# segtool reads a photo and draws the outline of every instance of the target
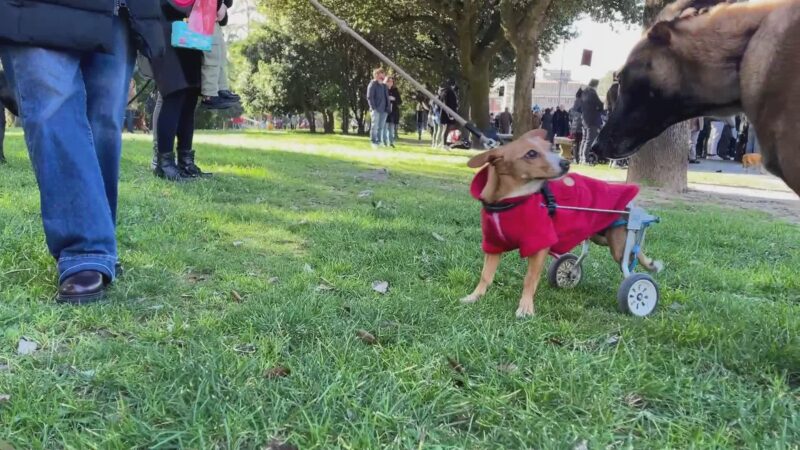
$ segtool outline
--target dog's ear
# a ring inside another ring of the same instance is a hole
[[[654,43],[666,46],[670,45],[672,38],[672,31],[670,23],[666,22],[657,22],[654,26],[650,28],[647,35],[649,40]]]
[[[547,130],[541,129],[537,129],[530,132],[530,136],[534,138],[539,138],[545,140],[546,140],[547,136]]]
[[[475,156],[468,161],[468,167],[477,169],[482,167],[487,164],[493,164],[502,160],[503,156],[499,149],[493,149]]]

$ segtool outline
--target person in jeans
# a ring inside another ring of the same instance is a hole
[[[399,125],[401,112],[400,108],[402,104],[402,98],[400,93],[395,84],[395,80],[392,76],[386,79],[386,86],[388,90],[390,105],[390,111],[387,117],[387,122],[384,140],[384,145],[395,147],[395,142],[397,139],[397,129]]]
[[[123,2],[112,0],[58,0],[27,0],[23,2],[0,1],[0,54],[5,68],[13,74],[12,84],[22,120],[26,142],[39,188],[42,218],[48,248],[57,261],[59,290],[57,298],[59,302],[81,304],[101,299],[108,285],[117,275],[117,246],[115,234],[122,129],[129,84],[134,64],[134,41],[145,55],[154,56],[164,51],[165,44],[158,27],[160,12],[157,0],[142,0]]]
[[[369,84],[367,90],[367,98],[371,113],[371,140],[373,148],[377,148],[381,144],[385,133],[386,123],[390,109],[390,104],[388,90],[384,83],[385,77],[384,69],[374,69],[373,75],[373,79]]]
[[[702,118],[697,117],[697,118],[690,119],[689,123],[690,125],[690,139],[689,164],[698,164],[700,163],[697,157],[697,146],[702,126]]]

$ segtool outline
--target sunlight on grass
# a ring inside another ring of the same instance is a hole
[[[10,164],[0,168],[0,381],[0,440],[18,448],[262,448],[275,438],[303,448],[569,448],[586,439],[590,448],[790,448],[800,441],[800,346],[798,318],[800,311],[800,228],[759,213],[702,204],[662,202],[651,207],[663,220],[648,236],[648,253],[667,262],[667,272],[658,275],[663,301],[653,317],[638,320],[617,312],[616,295],[622,276],[605,250],[593,248],[581,286],[562,292],[543,284],[537,297],[537,317],[524,322],[514,317],[525,265],[515,254],[505,256],[493,288],[482,303],[466,307],[456,300],[473,289],[481,268],[479,205],[469,195],[468,151],[446,152],[403,141],[397,150],[372,150],[365,138],[284,133],[201,133],[197,138],[198,165],[218,173],[213,179],[182,185],[165,183],[149,174],[150,136],[125,137],[118,236],[125,272],[104,304],[78,309],[54,305],[55,265],[45,249],[38,209],[38,196],[20,134],[11,132],[7,148]],[[598,167],[578,170],[595,177],[620,179],[624,172]],[[16,355],[21,337],[37,342],[40,350],[29,356]],[[371,288],[377,280],[390,284],[385,296]]]

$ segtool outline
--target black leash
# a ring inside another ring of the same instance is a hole
[[[549,188],[548,184],[545,182],[542,187],[540,192],[541,192],[545,200],[544,206],[548,209],[548,213],[550,217],[554,217],[556,213],[558,206],[555,197],[552,192]]]

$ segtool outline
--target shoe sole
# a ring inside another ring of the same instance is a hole
[[[56,299],[57,303],[62,304],[67,304],[75,306],[81,306],[95,303],[105,298],[105,290],[92,294],[80,295],[63,295],[59,294]]]

